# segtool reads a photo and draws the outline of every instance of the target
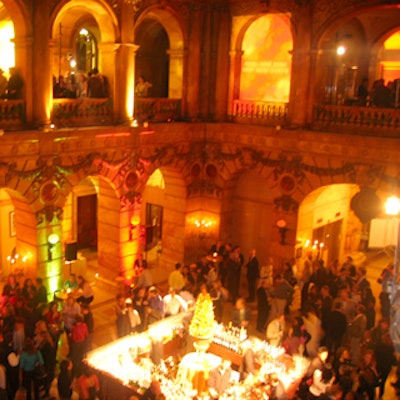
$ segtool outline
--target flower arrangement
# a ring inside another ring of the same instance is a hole
[[[208,338],[213,336],[214,328],[215,324],[215,320],[213,308],[213,303],[209,293],[202,292],[198,296],[196,302],[194,313],[191,321],[189,325],[189,332],[193,337],[204,338]]]

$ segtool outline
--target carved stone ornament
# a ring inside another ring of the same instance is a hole
[[[135,188],[139,181],[139,178],[136,172],[137,171],[131,170],[126,174],[124,181],[124,184],[127,190],[131,190]]]
[[[60,195],[60,190],[57,184],[53,181],[46,181],[41,185],[39,194],[40,200],[44,205],[51,205],[55,204]]]
[[[296,190],[297,186],[297,182],[294,176],[290,174],[285,174],[280,177],[279,185],[282,192],[286,194],[291,194]]]

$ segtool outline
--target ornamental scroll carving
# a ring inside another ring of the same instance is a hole
[[[111,155],[92,153],[71,157],[42,157],[37,160],[35,169],[31,167],[32,163],[28,164],[12,162],[0,164],[0,182],[11,189],[20,192],[32,204],[36,202],[41,206],[36,213],[38,222],[51,221],[53,217],[60,218],[67,191],[77,182],[90,175],[100,175],[112,180],[119,194],[122,207],[127,207],[141,201],[141,193],[149,175],[156,167],[171,166],[181,171],[187,183],[187,191],[189,196],[203,195],[221,197],[225,182],[242,171],[249,169],[257,170],[274,181],[280,193],[274,200],[276,207],[292,211],[297,210],[298,203],[295,197],[307,182],[307,193],[313,185],[310,179],[314,176],[319,177],[318,182],[349,182],[376,188],[380,186],[391,187],[400,186],[400,177],[388,173],[382,166],[360,162],[350,162],[336,158],[316,157],[303,158],[296,153],[264,151],[255,148],[215,143],[197,143],[192,145],[178,144],[157,147],[149,146],[141,148],[136,152],[123,153],[117,161]]]

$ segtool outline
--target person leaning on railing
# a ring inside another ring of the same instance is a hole
[[[16,68],[10,68],[10,77],[8,81],[7,88],[7,98],[10,99],[21,99],[22,97],[22,91],[24,84],[23,78],[22,77],[19,72]]]

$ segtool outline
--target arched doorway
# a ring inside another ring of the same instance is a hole
[[[296,255],[304,257],[311,254],[314,259],[319,259],[323,260],[325,265],[328,265],[335,260],[343,261],[345,256],[358,253],[359,251],[363,225],[350,208],[350,203],[352,198],[359,189],[358,185],[350,184],[335,184],[333,185],[321,187],[306,196],[299,208],[298,215]]]
[[[139,76],[143,76],[145,81],[149,82],[153,85],[149,90],[148,97],[168,97],[169,77],[169,58],[167,52],[170,46],[167,33],[162,25],[157,21],[153,19],[144,19],[136,30],[135,41],[140,46],[136,54],[135,63],[135,68],[136,82]]]
[[[184,262],[184,235],[186,204],[186,190],[183,178],[179,172],[171,168],[161,167],[153,172],[147,182],[142,195],[141,212],[141,220],[149,233],[147,239],[147,248],[146,243],[142,243],[142,249],[146,254],[150,267],[154,268],[153,275],[157,274],[157,280],[161,281],[167,278],[169,272],[176,262]]]

